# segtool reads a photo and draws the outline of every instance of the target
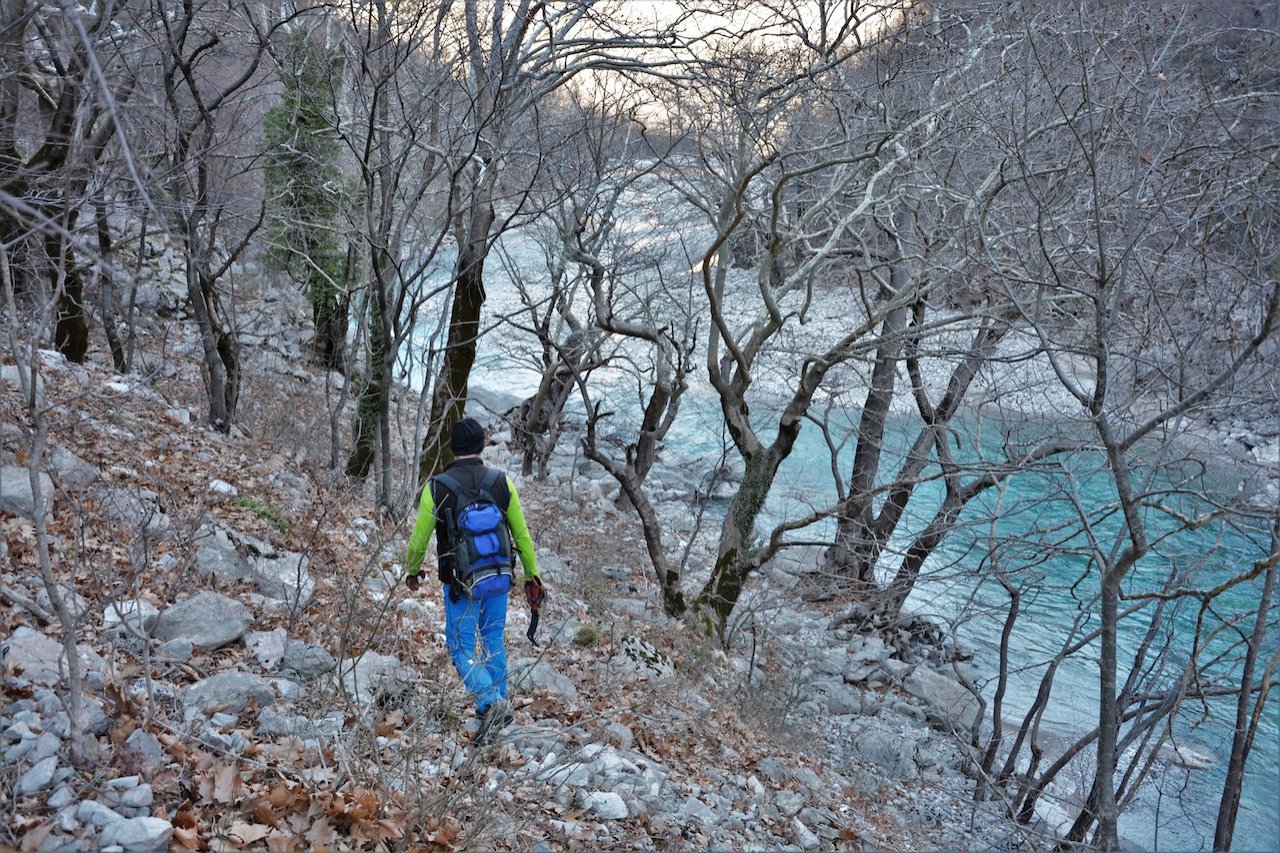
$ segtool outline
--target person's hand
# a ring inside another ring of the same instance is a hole
[[[546,595],[544,587],[539,576],[535,576],[526,580],[524,584],[524,590],[531,610],[536,610],[544,603]]]
[[[419,589],[420,583],[420,574],[412,574],[407,576],[406,583],[409,590],[415,592]]]

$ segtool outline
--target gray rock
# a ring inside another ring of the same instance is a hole
[[[33,684],[51,686],[59,683],[67,669],[63,646],[57,641],[26,626],[19,626],[4,644],[0,654],[5,665],[21,672],[22,677]],[[105,668],[105,662],[95,651],[81,644],[76,650],[83,668],[100,672]]]
[[[675,675],[675,668],[671,658],[637,636],[626,636],[619,643],[617,652],[611,662],[615,664],[622,676],[632,678],[642,678],[657,682],[670,681]]]
[[[508,678],[512,686],[523,689],[540,689],[555,697],[571,702],[577,702],[579,697],[576,688],[571,680],[555,671],[547,661],[530,658],[520,658],[510,662]]]
[[[227,582],[245,581],[250,575],[249,563],[239,552],[234,544],[224,530],[220,528],[203,531],[195,556],[195,569],[200,575],[211,576]]]
[[[335,660],[322,645],[290,640],[286,644],[283,656],[280,661],[279,670],[282,674],[294,676],[302,680],[310,680],[333,670],[336,665]]]
[[[163,511],[157,494],[148,490],[133,491],[128,489],[104,488],[97,491],[96,500],[98,511],[104,519],[113,521],[120,525],[158,535],[167,532],[171,527],[171,521]]]
[[[28,469],[23,467],[5,465],[0,467],[0,512],[27,518],[34,518],[36,511],[36,504]],[[40,473],[38,479],[41,497],[40,508],[42,513],[47,513],[51,508],[54,488],[52,479],[46,474]]]
[[[255,675],[239,672],[224,672],[199,681],[184,690],[182,696],[184,703],[189,707],[197,708],[206,713],[221,711],[240,714],[251,702],[263,707],[275,702],[275,692],[266,681]]]
[[[138,817],[121,820],[107,825],[103,830],[100,839],[101,846],[118,845],[129,853],[163,853],[169,849],[173,828],[168,821],[153,817]]]
[[[797,843],[805,850],[818,850],[821,846],[821,840],[796,816],[792,821],[793,831],[795,832]]]
[[[154,655],[159,660],[184,663],[192,659],[194,646],[191,640],[185,637],[178,637],[163,643],[155,650]]]
[[[792,817],[798,814],[805,805],[807,799],[801,794],[788,790],[784,790],[777,793],[774,798],[774,804],[778,809],[781,814],[787,817]]]
[[[856,751],[868,760],[896,778],[906,780],[918,778],[920,772],[916,757],[916,745],[914,740],[888,732],[879,727],[869,727],[864,729],[856,736],[853,744]]]
[[[90,610],[90,605],[87,599],[72,588],[63,584],[57,584],[56,589],[63,604],[68,610],[74,620],[78,620],[85,616]],[[35,602],[42,608],[51,613],[55,611],[47,589],[42,584],[35,594]]]
[[[114,602],[104,609],[102,618],[104,629],[111,629],[123,625],[144,636],[149,634],[159,617],[159,609],[154,605],[144,600],[137,599]]]
[[[627,807],[621,796],[614,792],[595,791],[588,792],[580,788],[575,799],[579,807],[588,811],[605,820],[614,820],[623,819],[629,816]]]
[[[959,682],[926,666],[919,666],[904,681],[903,686],[909,693],[925,702],[928,707],[927,716],[930,722],[945,730],[955,729],[970,730],[976,724],[979,707],[977,699]]]
[[[83,488],[92,484],[101,478],[101,470],[62,447],[55,447],[49,457],[49,468],[54,479],[60,487],[67,490]]]
[[[47,805],[50,809],[57,810],[69,805],[75,801],[75,794],[69,786],[62,785],[48,798]]]
[[[61,747],[61,739],[50,731],[45,731],[39,735],[27,756],[28,762],[37,763],[55,755]]]
[[[618,581],[627,581],[630,577],[630,573],[626,568],[606,565],[608,566],[602,566],[599,570],[600,575],[607,579]]]
[[[43,789],[52,783],[54,775],[58,768],[58,760],[56,756],[49,756],[40,761],[24,773],[18,780],[15,790],[18,796],[29,796]]]
[[[194,596],[168,608],[161,614],[155,625],[154,634],[159,640],[167,640],[183,637],[190,639],[193,645],[202,650],[212,650],[231,643],[243,636],[253,621],[248,608],[240,602],[209,591],[201,591]]]
[[[410,691],[417,678],[415,671],[405,666],[396,657],[367,652],[361,656],[344,660],[339,669],[340,683],[344,691],[360,705],[371,704],[385,698],[401,696]]]
[[[120,814],[109,807],[97,801],[84,800],[80,802],[76,809],[76,818],[83,824],[89,824],[99,828],[125,820]]]
[[[264,595],[285,601],[290,607],[305,608],[309,603],[315,590],[315,583],[307,569],[309,561],[305,554],[287,553],[274,558],[258,557],[249,565],[253,582]]]
[[[764,758],[758,764],[758,768],[760,772],[766,779],[775,784],[782,782],[787,777],[787,771],[785,763],[781,760],[776,758]]]
[[[242,639],[246,647],[251,651],[266,670],[274,670],[284,656],[288,640],[286,629],[279,627],[269,632],[247,632]]]
[[[151,773],[160,768],[165,760],[165,752],[159,741],[144,729],[138,728],[132,732],[121,748],[121,758],[123,766],[130,769]]]

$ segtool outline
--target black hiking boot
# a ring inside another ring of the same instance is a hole
[[[498,699],[487,708],[481,716],[480,724],[474,742],[478,745],[485,744],[491,741],[501,729],[510,724],[514,719],[514,715],[508,703],[502,699]]]

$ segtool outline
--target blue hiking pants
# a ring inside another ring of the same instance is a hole
[[[447,648],[456,669],[468,690],[474,694],[477,711],[482,714],[493,702],[507,697],[507,659],[504,641],[504,633],[508,601],[508,596],[504,594],[472,600],[461,595],[456,603],[450,600],[449,587],[444,585],[445,629]],[[481,648],[477,657],[477,632]]]

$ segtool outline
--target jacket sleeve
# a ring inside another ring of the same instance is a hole
[[[520,557],[525,577],[531,578],[539,575],[536,563],[535,548],[531,538],[514,483],[508,477],[507,482],[510,498],[506,513],[508,524],[513,535],[513,540]]]
[[[423,560],[435,526],[434,505],[429,484],[423,488],[416,521],[408,543],[406,569],[408,575],[420,575]]]

